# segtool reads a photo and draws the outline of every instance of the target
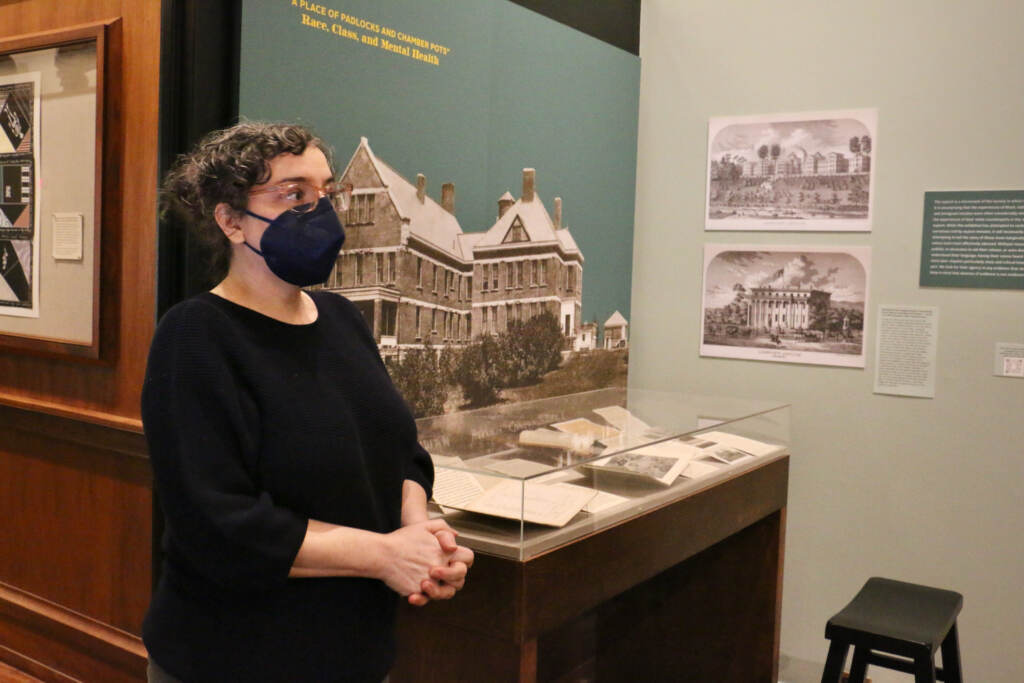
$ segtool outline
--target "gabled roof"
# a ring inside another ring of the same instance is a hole
[[[521,198],[515,201],[497,221],[486,231],[475,245],[476,248],[496,247],[502,245],[514,221],[519,218],[531,244],[553,243],[559,245],[563,251],[579,255],[582,261],[582,256],[577,245],[567,229],[556,230],[553,222],[539,195],[535,194],[532,201],[524,202]],[[507,191],[501,199],[512,199]],[[521,245],[522,241],[513,244]]]
[[[604,328],[613,327],[622,327],[628,324],[626,320],[617,309],[604,323]]]
[[[485,233],[481,232],[477,232],[473,233],[463,233],[459,235],[459,242],[460,252],[463,258],[468,261],[472,260],[473,253],[473,249]]]
[[[564,251],[569,252],[579,252],[579,249],[567,227],[556,231],[555,234]],[[581,252],[579,255],[581,261],[584,261],[582,254]]]
[[[342,175],[346,174],[362,149],[380,178],[403,222],[407,223],[411,234],[463,260],[471,259],[471,253],[464,253],[460,246],[460,236],[464,235],[456,218],[426,194],[422,203],[418,197],[416,185],[404,178],[401,174],[375,155],[369,145],[366,137],[362,137],[359,145]]]

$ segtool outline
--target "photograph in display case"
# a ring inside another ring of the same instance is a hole
[[[782,247],[778,246],[705,244],[703,297],[700,354],[704,356],[841,366],[863,368],[865,364],[865,338],[868,320],[868,287],[870,268],[870,247]]]
[[[687,462],[684,458],[647,452],[643,448],[638,450],[618,454],[589,463],[585,466],[590,468],[642,477],[655,481],[666,486],[671,485],[682,472]]]
[[[712,118],[709,122],[705,229],[710,230],[863,231],[871,231],[871,212],[877,152],[877,109],[852,110]]]

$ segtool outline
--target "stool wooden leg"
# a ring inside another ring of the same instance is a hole
[[[821,683],[840,683],[842,670],[845,662],[849,647],[849,643],[833,640],[830,645],[821,681]]]
[[[870,652],[870,648],[863,646],[857,646],[854,650],[849,679],[849,683],[864,683],[868,664],[867,657]]]
[[[915,683],[936,683],[934,662],[929,652],[924,654],[918,654],[914,659],[914,663]]]
[[[954,623],[944,640],[941,646],[942,658],[942,669],[944,673],[943,680],[949,683],[962,683],[962,675],[958,637],[957,623]]]

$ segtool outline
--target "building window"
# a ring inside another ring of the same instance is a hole
[[[422,289],[423,280],[422,276],[423,264],[423,260],[421,257],[417,257],[416,270],[416,276],[417,288]]]
[[[574,292],[576,288],[576,268],[570,265],[567,269],[567,291]]]
[[[492,265],[491,271],[492,275],[492,283],[491,290],[498,290],[498,275],[499,277],[498,268],[498,264],[496,263]]]
[[[397,322],[397,311],[398,303],[391,301],[384,301],[382,304],[382,310],[381,331],[382,335],[394,336],[396,332]]]
[[[436,333],[437,327],[436,323],[437,313],[437,309],[431,309],[431,319],[430,328],[431,334]]]
[[[519,260],[516,264],[516,284],[517,288],[522,288],[524,283],[524,262]]]
[[[497,333],[498,313],[498,307],[493,305],[492,310],[491,333]]]
[[[538,271],[539,271],[537,276],[538,282],[542,286],[547,284],[547,259],[537,262]]]
[[[536,284],[536,272],[533,266],[533,261],[527,261],[524,266],[526,273],[526,280],[531,286]]]
[[[334,286],[339,287],[343,287],[343,270],[344,256],[340,254],[336,261],[334,276]]]
[[[415,323],[414,327],[415,335],[417,339],[421,338],[421,306],[415,306]]]
[[[361,254],[354,254],[355,264],[355,284],[359,285],[363,283],[363,264]]]
[[[352,225],[367,224],[372,223],[374,219],[375,193],[361,193],[352,195],[350,207],[346,213],[345,218],[345,224]]]
[[[488,325],[489,313],[489,309],[486,307],[482,307],[482,316],[481,333],[485,333],[489,331]]]
[[[391,251],[388,255],[388,276],[387,280],[389,284],[394,284],[396,280],[396,253]]]
[[[488,291],[489,275],[489,265],[485,264],[482,267],[482,291]]]
[[[514,263],[509,262],[505,264],[506,266],[506,289],[511,289],[514,285]]]
[[[435,263],[433,266],[432,288],[432,292],[436,294],[438,289],[438,282],[439,268]]]
[[[466,291],[465,296],[466,300],[471,300],[472,294],[472,276],[467,276],[466,281]]]
[[[384,253],[377,253],[375,258],[376,264],[376,281],[379,285],[385,281],[384,266]]]
[[[529,241],[529,237],[519,216],[516,216],[512,224],[503,239],[503,243],[512,243]]]

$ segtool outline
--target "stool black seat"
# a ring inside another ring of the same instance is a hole
[[[849,678],[849,683],[863,683],[868,664],[915,674],[915,683],[933,683],[938,680],[954,683],[963,683],[956,620],[963,603],[963,596],[956,592],[878,577],[871,577],[851,602],[827,622],[824,636],[831,641],[821,683],[839,683],[849,646],[855,647]],[[942,668],[935,668],[934,655],[940,647],[942,652]]]

